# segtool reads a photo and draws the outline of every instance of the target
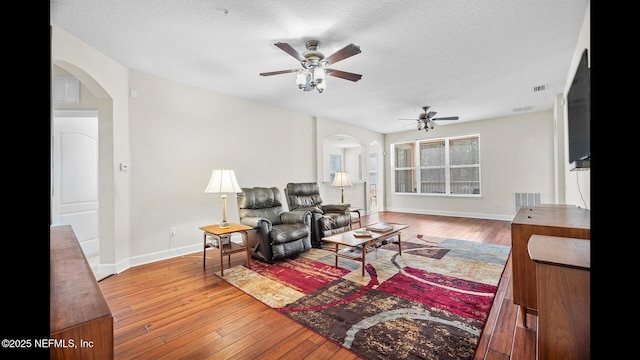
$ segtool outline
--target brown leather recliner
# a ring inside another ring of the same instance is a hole
[[[297,255],[311,249],[311,212],[302,210],[294,211],[283,211],[280,189],[274,187],[256,187],[252,188],[242,188],[242,192],[237,194],[240,223],[250,226],[254,229],[249,231],[247,237],[250,255],[254,258],[270,263]]]
[[[284,191],[287,199],[289,210],[299,210],[310,211],[312,215],[311,229],[312,235],[312,246],[318,248],[322,247],[322,238],[331,235],[351,230],[351,221],[350,204],[323,204],[319,191],[319,185],[313,181],[308,183],[288,183]]]

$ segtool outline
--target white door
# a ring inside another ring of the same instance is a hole
[[[53,126],[52,203],[52,225],[71,225],[87,258],[99,255],[98,221],[99,217],[98,180],[98,111],[55,111]]]

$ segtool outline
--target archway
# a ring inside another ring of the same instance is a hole
[[[113,137],[113,101],[104,88],[91,76],[85,71],[70,63],[53,59],[52,64],[52,75],[68,73],[80,81],[82,97],[80,103],[66,106],[52,102],[52,112],[50,121],[52,121],[54,111],[63,110],[97,110],[98,116],[98,176],[99,218],[98,222],[99,250],[99,260],[94,271],[103,275],[109,275],[115,273],[115,266],[102,266],[102,264],[115,264],[114,215],[114,202]],[[49,125],[52,132],[53,126]]]

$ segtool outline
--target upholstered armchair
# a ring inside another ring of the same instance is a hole
[[[294,211],[284,211],[280,190],[275,187],[255,187],[253,188],[242,188],[242,192],[237,194],[237,198],[240,222],[245,225],[250,226],[254,229],[249,231],[247,237],[250,255],[254,258],[270,263],[283,259],[291,257],[311,249],[311,212],[302,210]]]
[[[312,214],[311,230],[312,234],[312,246],[318,248],[322,247],[321,238],[346,231],[351,230],[351,221],[350,204],[324,204],[319,193],[319,185],[314,182],[310,183],[288,183],[284,191],[287,199],[289,210],[299,210],[310,211]]]

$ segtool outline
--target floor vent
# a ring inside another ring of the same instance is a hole
[[[515,193],[515,207],[516,211],[523,206],[536,206],[540,204],[540,200],[541,194],[539,193]]]

